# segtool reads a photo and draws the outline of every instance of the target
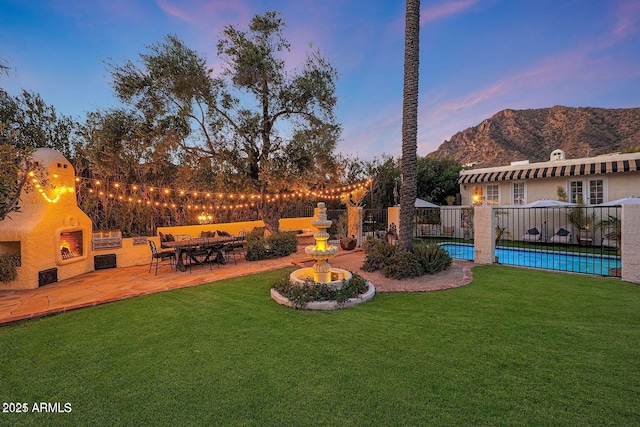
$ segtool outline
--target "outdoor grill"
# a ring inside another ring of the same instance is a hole
[[[120,230],[103,230],[101,231],[94,231],[92,235],[92,250],[103,250],[117,248],[122,248],[122,234]]]

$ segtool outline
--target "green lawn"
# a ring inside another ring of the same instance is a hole
[[[0,413],[0,425],[292,425],[452,425],[531,426],[640,425],[640,287],[615,280],[494,266],[475,268],[473,284],[442,292],[379,294],[367,304],[335,312],[296,311],[276,304],[269,297],[269,287],[288,269],[137,298],[0,328],[0,395],[2,402],[26,402],[31,410],[34,402],[71,403],[71,413]]]

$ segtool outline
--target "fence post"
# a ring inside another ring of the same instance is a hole
[[[621,258],[622,264],[621,279],[625,281],[640,284],[640,251],[637,250],[640,246],[640,205],[636,204],[622,205],[621,222]]]
[[[391,223],[395,223],[396,227],[399,225],[399,219],[400,207],[398,206],[394,206],[392,207],[388,207],[387,210],[387,230],[388,230]]]
[[[353,236],[356,238],[358,247],[362,242],[362,207],[347,205],[348,231],[348,237]]]
[[[477,206],[474,210],[474,241],[475,251],[474,262],[481,265],[488,264],[493,264],[495,261],[495,231],[493,207],[489,206]]]

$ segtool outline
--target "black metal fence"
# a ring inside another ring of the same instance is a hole
[[[363,209],[362,214],[362,225],[363,239],[367,236],[374,236],[382,239],[388,228],[388,209]]]
[[[315,206],[310,203],[296,203],[298,204],[293,204],[286,207],[282,214],[281,218],[291,218],[314,217],[314,210]]]
[[[621,207],[600,207],[587,207],[494,208],[494,233],[496,248],[495,255],[498,263],[521,266],[607,276],[619,276],[621,269],[621,258],[619,252],[621,233]]]
[[[414,238],[427,240],[438,243],[454,242],[472,245],[474,237],[474,222],[473,209],[466,207],[443,207],[437,208],[416,208],[414,220],[413,234]]]
[[[474,232],[481,227],[493,227],[492,232],[482,234],[494,236],[496,249],[495,253],[496,261],[503,264],[606,276],[620,276],[622,261],[619,251],[621,236],[621,207],[544,207],[534,208],[512,207],[496,207],[493,211],[493,225],[479,223],[475,220],[473,207],[456,207],[417,208],[414,222],[414,238],[441,244],[454,258],[474,260]]]

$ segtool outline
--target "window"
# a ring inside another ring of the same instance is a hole
[[[583,188],[583,182],[581,181],[573,181],[571,182],[570,183],[570,202],[574,203],[578,203],[579,199],[580,200],[584,201]]]
[[[605,193],[604,179],[591,179],[593,180],[573,181],[569,182],[569,201],[573,203],[577,203],[581,200],[588,205],[596,205],[604,202],[606,194]]]
[[[513,183],[513,190],[512,195],[513,199],[512,201],[513,205],[522,205],[525,203],[524,182],[517,182]]]
[[[484,187],[482,186],[473,186],[472,189],[472,202],[473,206],[482,205],[484,204]]]
[[[487,205],[498,205],[499,203],[499,186],[497,185],[487,185],[486,190],[486,201]]]
[[[473,206],[492,205],[499,205],[499,185],[487,185],[485,186],[473,186],[472,191],[471,198]]]
[[[603,203],[604,199],[604,191],[603,180],[590,180],[589,183],[589,204],[594,205],[598,204]]]

